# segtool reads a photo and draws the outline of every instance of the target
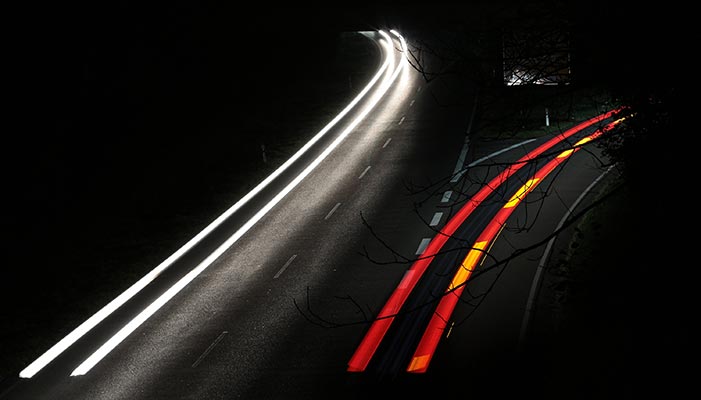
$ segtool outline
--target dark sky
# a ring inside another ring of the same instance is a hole
[[[236,2],[198,2],[187,0],[168,2],[62,2],[39,7],[26,5],[18,15],[20,23],[10,38],[10,46],[17,46],[18,56],[11,58],[11,86],[17,86],[13,110],[20,114],[30,137],[42,133],[55,139],[56,134],[47,132],[46,123],[54,126],[52,130],[65,131],[75,129],[75,119],[119,120],[121,124],[140,116],[145,106],[166,100],[181,104],[183,97],[202,96],[203,90],[213,102],[228,94],[232,86],[221,84],[223,77],[236,77],[236,85],[248,85],[277,67],[272,62],[281,58],[293,61],[301,46],[308,50],[330,44],[320,42],[322,35],[307,41],[308,32],[364,27],[368,29],[384,23],[445,29],[453,21],[463,22],[468,30],[477,26],[497,28],[561,11],[573,26],[581,63],[597,79],[607,79],[613,82],[633,82],[643,79],[664,81],[672,69],[668,61],[676,50],[672,12],[664,10],[663,5],[602,1],[479,1],[460,6],[451,3],[383,2],[327,5],[323,8],[295,4],[282,8],[260,3],[241,7]],[[128,115],[114,115],[118,110],[94,109],[105,100],[129,107]]]
[[[165,144],[197,139],[191,133],[225,109],[243,122],[291,77],[309,77],[318,71],[308,67],[311,62],[322,60],[334,52],[334,36],[314,33],[385,27],[432,29],[451,29],[462,23],[464,29],[497,29],[557,15],[573,27],[578,68],[590,81],[624,87],[669,85],[675,73],[675,31],[669,24],[673,14],[660,5],[628,4],[596,0],[572,2],[549,1],[529,2],[497,1],[471,2],[467,5],[433,3],[396,3],[336,4],[323,7],[292,5],[282,8],[262,3],[244,7],[235,2],[198,2],[190,1],[152,2],[123,1],[109,2],[62,2],[45,5],[24,4],[9,18],[16,17],[16,28],[11,31],[7,97],[11,99],[3,131],[4,217],[12,237],[10,247],[31,250],[27,238],[52,225],[69,203],[80,200],[83,192],[112,178],[115,171],[137,175],[144,155],[169,151]]]
[[[45,5],[24,4],[16,13],[6,14],[18,23],[10,33],[6,95],[11,100],[7,112],[4,146],[6,169],[18,176],[46,167],[41,160],[51,163],[58,153],[64,162],[84,156],[95,158],[112,157],[109,149],[128,139],[129,131],[145,139],[161,140],[158,132],[168,132],[169,137],[218,107],[236,105],[242,119],[251,114],[247,107],[261,101],[261,93],[280,85],[290,77],[314,73],[305,62],[322,59],[334,50],[333,36],[313,33],[349,29],[372,29],[386,23],[402,28],[452,29],[454,22],[463,23],[465,29],[496,29],[556,13],[564,15],[574,31],[575,61],[590,80],[615,85],[668,85],[676,73],[677,38],[672,10],[667,12],[661,4],[648,5],[598,0],[570,2],[554,1],[484,1],[461,3],[378,2],[328,5],[323,8],[296,3],[283,8],[262,3],[241,7],[237,2],[197,2],[188,0],[167,2],[118,1],[112,2],[62,2]],[[155,122],[166,124],[166,129],[150,129]],[[283,62],[285,74],[277,73]]]
[[[321,72],[322,61],[335,55],[335,35],[336,25],[314,20],[317,16],[297,8],[277,10],[265,4],[241,9],[235,1],[212,6],[205,2],[181,1],[166,2],[100,1],[18,5],[6,15],[14,20],[4,61],[8,70],[3,94],[11,103],[4,108],[0,166],[2,173],[2,202],[3,237],[0,256],[8,274],[0,285],[5,311],[26,319],[16,293],[35,293],[21,304],[49,315],[52,307],[71,302],[75,292],[99,291],[99,284],[110,286],[109,280],[129,281],[128,268],[109,270],[140,262],[150,268],[165,257],[154,249],[171,248],[179,233],[173,227],[177,215],[198,216],[193,204],[202,206],[212,179],[227,183],[211,169],[213,157],[221,164],[235,165],[247,155],[242,142],[255,140],[247,127],[256,125],[263,109],[282,103],[286,86]],[[212,143],[226,143],[227,147],[211,157]],[[195,230],[198,222],[188,222],[187,227]],[[39,313],[35,319],[50,318]]]
[[[302,40],[324,26],[291,23],[310,16],[299,13],[270,13],[256,7],[251,14],[233,4],[212,8],[188,1],[161,3],[128,1],[124,2],[65,2],[33,7],[25,4],[16,14],[17,28],[12,31],[8,81],[5,94],[10,100],[3,128],[2,162],[4,193],[2,203],[6,239],[3,243],[3,256],[12,260],[34,250],[39,258],[51,257],[53,248],[42,246],[60,243],[55,238],[70,236],[72,232],[66,230],[68,220],[79,211],[86,215],[96,210],[103,212],[114,204],[100,202],[112,201],[116,203],[129,192],[129,179],[138,180],[141,170],[173,153],[182,152],[189,141],[203,140],[204,126],[224,110],[233,113],[228,118],[245,120],[256,104],[260,104],[288,75],[278,73],[280,60],[285,60],[285,71],[292,75],[309,73],[298,60],[306,62],[327,55],[333,48],[333,40]],[[189,164],[197,165],[197,154],[183,160],[183,168]]]

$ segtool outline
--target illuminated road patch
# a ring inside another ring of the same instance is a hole
[[[59,341],[19,373],[20,378],[31,378],[62,353],[151,283],[163,272],[221,225],[296,162],[315,144],[343,119],[348,113],[355,109],[359,102],[366,99],[371,90],[376,89],[375,94],[364,109],[358,111],[358,116],[340,136],[307,168],[260,211],[201,263],[192,270],[129,323],[77,368],[71,375],[81,375],[85,373],[130,333],[206,268],[259,220],[307,175],[357,126],[382,98],[406,63],[402,62],[396,63],[394,59],[395,51],[392,44],[392,38],[385,32],[379,30],[385,60],[371,80],[364,88],[340,113],[289,159],[269,176],[175,252],[126,290]],[[395,33],[402,43],[403,39]]]

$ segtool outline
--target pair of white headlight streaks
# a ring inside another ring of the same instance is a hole
[[[329,123],[287,161],[251,191],[165,260],[44,353],[18,374],[22,378],[31,378],[73,344],[88,332],[143,289],[184,254],[196,245],[267,186],[293,164],[355,107],[377,84],[384,75],[377,91],[358,115],[324,151],[281,191],[212,253],[142,311],[85,360],[72,372],[71,376],[84,375],[145,321],[208,267],[237,241],[317,167],[357,126],[372,110],[386,93],[408,62],[404,54],[407,49],[405,40],[398,32],[391,30],[400,42],[402,54],[399,63],[395,62],[393,40],[385,31],[378,31],[382,37],[380,41],[383,48],[385,60],[375,75],[362,91]]]

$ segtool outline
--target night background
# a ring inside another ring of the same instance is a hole
[[[479,31],[490,39],[502,31],[534,20],[541,24],[565,24],[571,33],[572,88],[605,89],[615,101],[635,107],[643,122],[631,125],[630,146],[610,153],[624,162],[628,193],[616,214],[630,224],[600,229],[593,238],[610,245],[591,254],[586,262],[599,270],[613,266],[636,268],[609,269],[605,279],[586,276],[577,285],[582,301],[575,306],[580,316],[561,337],[555,337],[533,368],[551,372],[555,388],[542,394],[562,398],[633,398],[649,390],[662,394],[688,377],[679,365],[690,342],[689,281],[682,277],[663,237],[684,236],[671,228],[676,224],[675,164],[672,149],[681,142],[675,119],[678,67],[676,14],[662,5],[627,4],[603,2],[476,2],[465,5],[433,3],[299,6],[182,1],[159,3],[121,1],[26,6],[7,17],[19,25],[9,37],[11,54],[4,59],[12,71],[4,77],[8,86],[2,149],[3,191],[3,228],[2,331],[0,335],[0,392],[15,381],[18,371],[180,246],[270,173],[342,108],[367,81],[377,66],[376,49],[364,40],[342,40],[348,32],[392,28],[406,32]],[[549,355],[566,349],[583,360],[579,366],[588,378],[604,381],[593,394],[577,390],[583,382],[558,375],[558,366]],[[611,339],[593,353],[586,354],[584,342]],[[477,85],[494,86],[497,79],[479,81]],[[640,251],[662,245],[654,254]]]
[[[27,20],[20,53],[14,62],[19,74],[11,83],[17,90],[9,116],[16,122],[6,136],[3,161],[8,195],[4,197],[8,264],[27,264],[26,254],[32,254],[31,266],[12,268],[12,285],[21,293],[43,282],[50,303],[67,301],[66,297],[86,289],[100,296],[95,284],[111,286],[113,268],[141,276],[146,265],[157,263],[179,242],[186,241],[274,169],[262,162],[261,145],[267,145],[267,158],[288,156],[294,135],[307,135],[320,129],[319,122],[331,117],[352,94],[346,80],[349,74],[364,79],[363,71],[344,71],[336,46],[336,34],[345,30],[297,8],[271,13],[254,6],[245,11],[234,5],[215,5],[188,1],[165,4],[145,4],[130,1],[111,4],[66,4],[44,8]],[[84,267],[102,278],[82,283]],[[39,310],[48,299],[35,297]],[[128,263],[143,264],[141,268],[124,266]],[[319,89],[330,81],[335,87]]]

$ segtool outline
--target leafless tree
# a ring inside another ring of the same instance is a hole
[[[516,137],[526,131],[530,131],[531,135],[555,135],[571,126],[586,113],[592,114],[605,111],[613,106],[611,99],[599,91],[575,91],[570,78],[570,39],[562,10],[548,5],[536,6],[528,3],[523,10],[504,6],[479,8],[481,14],[473,14],[427,26],[419,25],[407,32],[408,51],[407,56],[411,65],[429,85],[442,85],[445,80],[457,77],[468,82],[468,86],[479,95],[474,104],[475,124],[470,133],[471,141],[503,140]],[[417,217],[437,235],[442,233],[423,217],[421,207],[425,204],[433,204],[447,189],[456,194],[456,200],[438,206],[449,215],[454,214],[478,190],[489,182],[490,178],[513,164],[489,161],[480,164],[479,168],[465,167],[457,180],[454,175],[447,175],[435,182],[422,183],[406,182],[406,189],[416,200],[414,210]],[[385,257],[363,250],[363,256],[377,265],[411,264],[417,261],[418,257],[400,253],[375,231],[374,226],[361,215],[362,221],[370,233],[386,251]],[[518,231],[528,231],[541,212],[546,195],[558,195],[553,179],[548,185],[530,194],[526,203],[528,218],[507,229]],[[439,95],[432,91],[437,104],[452,104],[462,101],[466,107],[473,100],[465,94],[463,85],[455,95]],[[349,322],[325,320],[307,308],[312,320],[327,326],[341,326],[347,323],[368,323],[369,319]],[[492,259],[493,269],[504,265],[531,248],[514,248],[511,256],[500,260]],[[535,172],[537,162],[555,155],[551,152],[547,152],[528,162],[529,176]],[[492,201],[505,202],[512,195],[497,187],[500,196]],[[465,241],[463,246],[448,251],[467,252],[473,244]],[[598,159],[602,169],[609,166],[608,160]],[[549,241],[549,237],[536,241],[535,246],[539,246]],[[577,220],[573,219],[564,225],[563,230]],[[478,277],[486,271],[474,273],[473,278]],[[436,253],[419,257],[436,257]]]

